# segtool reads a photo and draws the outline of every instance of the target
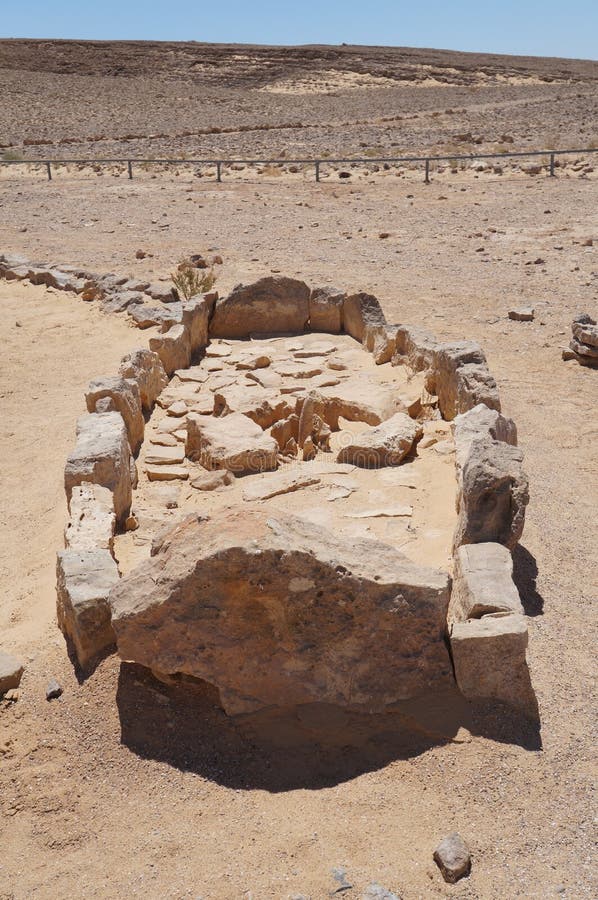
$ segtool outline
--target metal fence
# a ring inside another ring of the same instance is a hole
[[[314,166],[316,183],[320,181],[322,167],[329,165],[380,164],[424,164],[424,183],[430,183],[430,167],[432,163],[443,162],[474,162],[478,160],[548,157],[547,167],[550,176],[555,177],[555,160],[557,156],[598,154],[598,148],[582,148],[576,149],[469,154],[437,156],[383,157],[319,158],[275,159],[143,159],[124,158],[29,160],[0,160],[0,165],[41,166],[46,168],[48,180],[52,180],[52,165],[57,166],[70,164],[88,166],[109,165],[119,164],[126,165],[129,179],[133,179],[133,166],[165,165],[170,166],[207,166],[216,168],[216,181],[221,183],[223,169],[235,165],[265,166],[274,165]]]

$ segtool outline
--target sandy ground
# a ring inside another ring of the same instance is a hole
[[[231,723],[216,709],[214,696],[166,688],[111,657],[84,683],[77,682],[54,624],[54,550],[61,545],[65,509],[61,486],[62,470],[88,377],[112,371],[125,350],[146,340],[121,317],[107,318],[75,299],[22,286],[0,286],[0,318],[6,347],[2,359],[2,532],[0,562],[5,579],[0,619],[3,645],[27,661],[19,702],[0,708],[0,897],[53,897],[252,898],[326,897],[339,886],[332,870],[343,867],[353,887],[342,895],[357,898],[375,881],[407,900],[431,897],[486,898],[594,897],[598,888],[592,857],[592,676],[594,668],[598,478],[598,373],[560,360],[573,313],[598,306],[598,189],[591,179],[442,177],[429,186],[393,179],[358,186],[258,181],[218,186],[182,177],[133,181],[72,177],[59,184],[23,177],[0,182],[1,249],[107,271],[164,276],[184,253],[217,248],[225,260],[217,283],[221,290],[270,271],[376,292],[391,320],[424,324],[441,338],[473,337],[483,344],[500,388],[505,412],[516,420],[531,482],[531,500],[522,546],[516,555],[518,581],[530,620],[530,666],[543,720],[539,736],[510,717],[450,707],[440,697],[417,717],[418,739],[406,740],[398,722],[357,722],[329,712],[325,722],[311,721],[312,742],[293,742],[293,722],[272,737],[271,723]],[[452,888],[443,883],[430,856],[437,841],[454,828],[460,831],[473,849],[473,875]],[[536,306],[534,323],[514,323],[505,318],[509,307],[526,303]],[[54,675],[65,687],[62,699],[47,704],[44,685]],[[139,246],[155,255],[141,262],[133,257]]]

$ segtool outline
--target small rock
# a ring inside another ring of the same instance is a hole
[[[469,874],[471,867],[471,855],[466,845],[461,837],[457,832],[453,832],[443,839],[434,852],[433,857],[447,883],[455,883],[461,878]]]
[[[59,698],[63,693],[63,689],[56,679],[51,679],[48,683],[46,690],[46,699],[49,701],[53,699]]]
[[[361,900],[401,900],[400,896],[376,883],[371,883],[363,894]]]
[[[516,321],[533,321],[535,312],[533,307],[521,307],[510,310],[508,314],[509,319]]]
[[[226,469],[202,472],[190,482],[192,488],[203,491],[209,491],[216,490],[222,487],[232,484],[234,480],[234,475]]]
[[[146,258],[148,254],[144,251],[140,249],[138,249],[135,254],[135,258],[139,260]]]
[[[4,700],[11,702],[15,702],[19,699],[20,695],[19,691],[16,689],[8,690],[4,696]]]
[[[135,515],[132,514],[127,517],[125,524],[126,531],[133,531],[138,529],[139,525],[137,518]]]

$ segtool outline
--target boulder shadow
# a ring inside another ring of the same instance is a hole
[[[527,616],[534,617],[543,614],[544,599],[537,589],[537,579],[539,572],[535,557],[521,544],[517,544],[513,552],[513,580],[519,592],[524,611]]]
[[[357,714],[331,705],[314,703],[291,709],[267,709],[251,715],[230,717],[221,709],[217,688],[195,679],[179,679],[165,683],[156,679],[149,670],[137,664],[121,663],[117,694],[122,743],[141,757],[166,763],[184,771],[191,771],[224,786],[239,789],[260,789],[275,793],[298,789],[319,789],[343,783],[369,771],[378,770],[397,760],[413,758],[436,746],[469,739],[467,733],[491,732],[496,738],[537,749],[538,727],[528,723],[521,724],[511,711],[507,712],[508,723],[501,727],[488,710],[474,711],[459,693],[451,688],[417,700],[401,703],[385,714]]]

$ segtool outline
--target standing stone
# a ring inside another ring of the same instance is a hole
[[[78,551],[100,549],[109,550],[112,554],[116,521],[113,494],[109,489],[96,484],[84,483],[72,488],[70,506],[70,517],[65,530],[65,548]]]
[[[280,333],[303,333],[309,320],[309,304],[310,290],[304,282],[281,276],[268,276],[248,285],[241,284],[235,287],[228,297],[219,299],[216,304],[209,328],[210,338],[247,339],[253,333],[275,334]]]
[[[449,582],[448,574],[416,565],[392,547],[373,540],[349,541],[308,521],[277,512],[248,508],[222,510],[206,520],[192,515],[161,538],[151,559],[126,576],[111,592],[112,620],[121,657],[166,674],[182,673],[206,680],[219,688],[223,707],[230,714],[248,713],[269,706],[283,707],[316,702],[329,703],[371,713],[385,711],[391,704],[452,685],[453,679],[445,638]]]
[[[129,513],[132,498],[131,469],[130,465],[131,455],[125,425],[119,412],[93,413],[80,417],[77,423],[77,439],[75,447],[68,456],[65,469],[65,488],[69,505],[73,488],[85,482],[96,484],[109,489],[113,493],[115,513],[119,527],[123,525]]]
[[[158,396],[168,384],[168,378],[159,357],[155,352],[145,349],[139,349],[123,357],[119,370],[120,375],[137,383],[143,409],[147,412],[151,411]]]
[[[343,307],[346,294],[332,287],[324,287],[312,290],[309,301],[310,326],[312,331],[338,334],[343,331]]]
[[[121,414],[126,426],[130,446],[133,453],[137,452],[143,440],[145,424],[142,411],[139,388],[137,382],[118,376],[113,377],[102,377],[95,379],[90,382],[86,396],[87,409],[91,414],[96,410],[96,403],[104,398],[109,398],[112,402],[113,408]]]
[[[510,551],[501,544],[495,543],[464,544],[457,549],[454,558],[454,573],[449,610],[449,621],[463,621],[496,612],[508,612],[523,614],[519,593],[513,581],[513,561]]]
[[[456,416],[452,423],[456,452],[456,463],[458,471],[461,471],[469,453],[472,442],[478,438],[490,437],[497,441],[501,441],[513,446],[517,446],[517,429],[514,421],[502,415],[497,411],[481,403],[466,412]]]
[[[405,364],[415,372],[423,371],[431,367],[435,351],[438,346],[438,341],[426,329],[416,326],[405,326],[397,326],[395,337],[395,351],[392,361],[393,365]]]
[[[526,507],[529,501],[528,479],[523,469],[523,453],[516,447],[487,437],[474,440],[471,444],[467,458],[463,466],[457,499],[458,520],[454,540],[455,548],[463,544],[489,542],[501,543],[512,550],[521,536],[524,524]]]
[[[454,623],[451,628],[450,639],[456,681],[461,693],[469,700],[499,700],[520,710],[533,720],[537,717],[538,709],[526,660],[526,650],[528,643],[527,619],[522,614],[494,613],[475,619]]]
[[[369,329],[375,326],[386,326],[386,320],[379,302],[375,296],[363,292],[359,292],[346,298],[343,305],[343,323],[344,331],[361,343],[365,342]]]
[[[164,334],[149,339],[150,349],[156,352],[160,359],[167,375],[171,376],[176,369],[189,367],[191,359],[191,347],[188,333],[183,324],[176,324]]]
[[[461,837],[457,832],[453,832],[443,839],[434,852],[433,857],[441,872],[444,879],[447,883],[454,883],[471,872],[471,858],[469,850]]]
[[[210,292],[195,296],[183,303],[182,323],[186,330],[189,338],[191,355],[208,345],[208,332],[209,322],[218,296],[217,292]]]
[[[80,665],[84,668],[96,657],[114,644],[114,635],[111,625],[108,598],[110,590],[119,580],[118,566],[108,550],[64,550],[57,555],[57,611],[58,623],[64,634],[71,642]]]

